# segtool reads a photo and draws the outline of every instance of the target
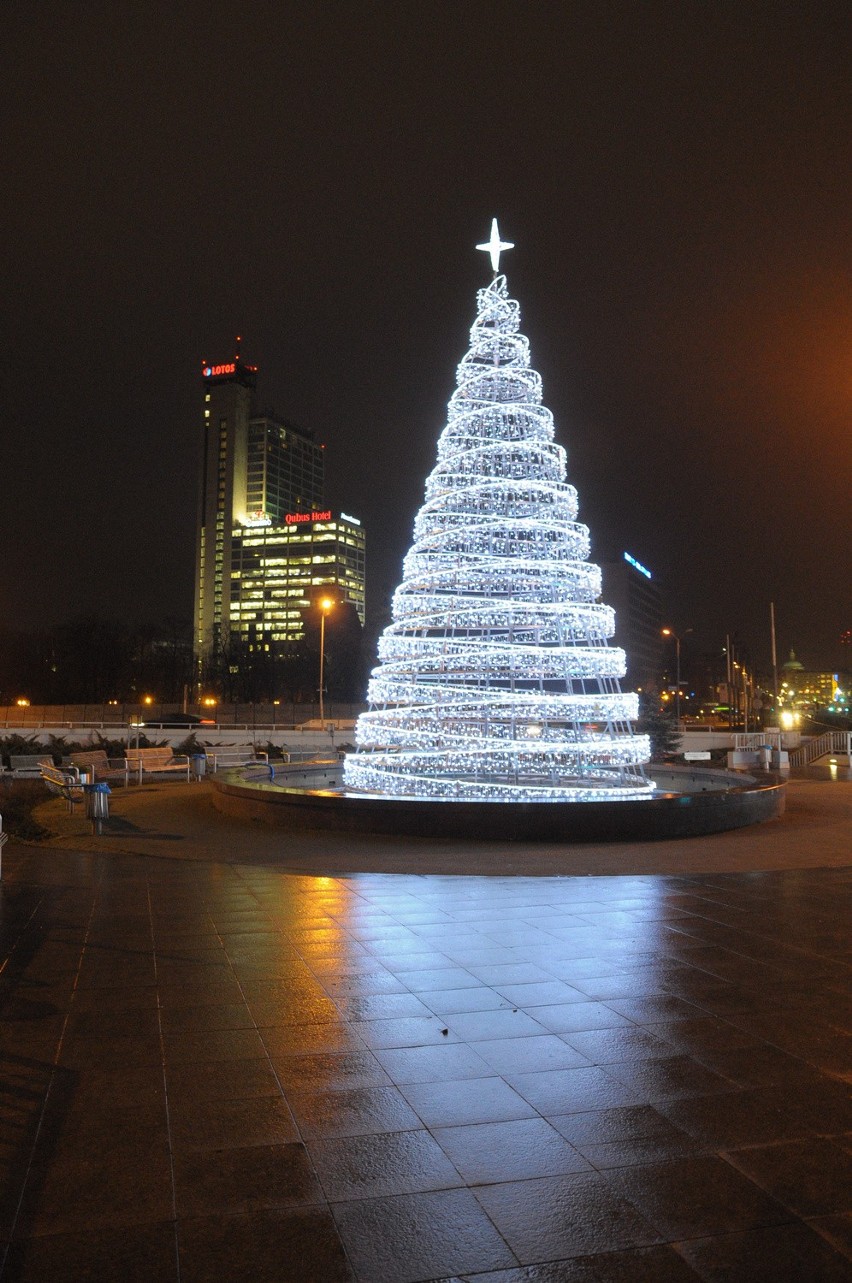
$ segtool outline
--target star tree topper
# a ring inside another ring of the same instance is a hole
[[[501,241],[499,233],[497,217],[492,219],[491,233],[489,242],[483,243],[476,246],[477,250],[486,252],[490,254],[492,267],[495,274],[499,271],[499,258],[502,251],[514,248],[514,243]]]

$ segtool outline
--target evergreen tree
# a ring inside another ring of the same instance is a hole
[[[519,333],[519,304],[509,297],[505,277],[497,273],[501,243],[495,220],[489,245],[495,279],[477,294],[477,312],[438,446],[437,464],[426,482],[426,500],[415,521],[414,543],[408,554],[368,690],[371,709],[359,718],[356,730],[357,752],[346,757],[346,787],[397,796],[510,801],[617,799],[649,796],[652,788],[641,767],[650,752],[647,737],[634,735],[630,723],[637,714],[637,697],[619,690],[626,663],[623,651],[607,644],[614,632],[614,611],[600,602],[601,574],[589,561],[589,529],[577,521],[577,493],[566,481],[566,451],[554,442],[553,415],[542,404],[541,376],[530,368],[528,340]]]
[[[642,692],[639,698],[639,718],[636,728],[647,736],[650,742],[651,760],[659,762],[677,753],[680,747],[681,739],[674,710],[661,707],[659,691],[650,687]]]

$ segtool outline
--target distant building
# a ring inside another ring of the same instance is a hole
[[[627,674],[622,684],[625,689],[634,690],[658,683],[661,675],[663,609],[662,592],[652,573],[626,551],[621,561],[602,563],[602,601],[614,608],[616,620],[615,643],[625,650],[627,658]]]
[[[336,600],[352,602],[364,623],[365,535],[359,520],[333,513],[324,505],[324,450],[311,432],[274,416],[258,414],[254,402],[257,370],[236,357],[230,362],[203,365],[203,439],[195,582],[194,651],[199,664],[234,638],[261,635],[268,641],[292,641],[303,635],[304,611],[323,586],[334,587]]]
[[[807,710],[813,708],[829,708],[842,704],[848,706],[849,698],[848,684],[844,682],[839,672],[808,671],[797,657],[795,651],[791,649],[789,658],[780,668],[779,700],[781,705],[793,710]]]

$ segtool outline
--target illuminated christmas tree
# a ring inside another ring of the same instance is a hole
[[[541,376],[529,367],[529,341],[519,333],[519,310],[498,270],[500,252],[513,246],[500,240],[495,219],[488,245],[495,279],[479,292],[469,348],[457,369],[457,382],[408,555],[368,690],[370,710],[359,717],[356,730],[357,752],[345,758],[345,788],[396,797],[506,801],[585,801],[648,797],[653,789],[641,766],[649,757],[648,738],[632,733],[638,696],[620,691],[625,652],[608,644],[614,632],[614,610],[600,602],[601,574],[589,560],[589,531],[577,521],[577,493],[566,481],[566,454],[554,441],[553,415],[541,403]]]

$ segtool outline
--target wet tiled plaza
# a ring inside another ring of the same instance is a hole
[[[684,1283],[688,1280],[844,1280],[852,1277],[852,1115],[848,1093],[848,871],[841,869],[635,877],[300,876],[258,865],[20,848],[8,852],[2,891],[2,1220],[6,1280],[361,1280],[365,1283],[474,1279],[481,1283]]]

